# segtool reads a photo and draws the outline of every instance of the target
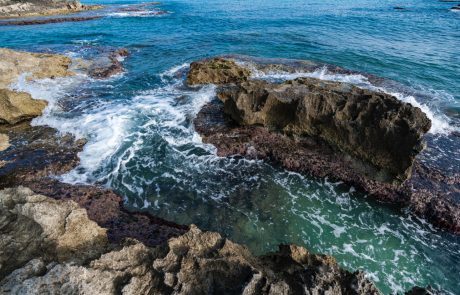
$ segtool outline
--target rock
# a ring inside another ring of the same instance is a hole
[[[187,82],[189,85],[206,84],[212,83],[213,84],[220,84],[235,83],[245,81],[250,77],[250,71],[244,67],[238,65],[232,60],[221,58],[214,58],[191,63],[189,73],[187,77]]]
[[[289,135],[316,137],[360,160],[370,163],[385,174],[378,180],[391,181],[395,179],[403,181],[409,177],[415,157],[424,147],[423,136],[431,128],[431,122],[421,110],[390,95],[363,89],[345,83],[324,81],[312,78],[301,78],[280,84],[252,80],[222,87],[218,91],[218,98],[224,102],[224,112],[241,125],[263,125],[274,131],[279,131]]]
[[[19,187],[12,189],[7,189],[0,191],[1,232],[0,273],[0,278],[34,258],[39,257],[49,261],[53,260],[61,262],[66,261],[83,262],[100,255],[107,244],[107,238],[105,230],[101,228],[94,222],[89,220],[85,210],[80,208],[75,202],[69,201],[64,202],[51,199],[41,195],[36,195],[29,188]]]
[[[123,73],[124,69],[121,63],[125,57],[129,55],[128,49],[122,48],[109,53],[109,54],[100,57],[92,62],[92,63],[89,67],[88,72],[91,77],[98,79],[102,79],[107,78],[113,76],[117,74]]]
[[[54,18],[39,19],[31,20],[24,20],[6,21],[0,22],[0,26],[11,25],[25,26],[28,25],[37,25],[54,23],[73,22],[80,22],[85,21],[94,20],[102,18],[102,16],[89,16],[85,17],[76,17]]]
[[[0,133],[0,152],[5,150],[10,146],[9,143],[9,139],[8,135]]]
[[[95,10],[103,7],[100,5],[84,5],[76,0],[72,1],[60,0],[28,0],[24,1],[8,0],[4,0],[1,2],[0,13],[0,18],[8,18],[32,16],[44,16],[53,15],[74,13],[82,11]]]
[[[55,54],[33,53],[12,50],[5,48],[0,48],[0,88],[7,88],[23,74],[30,75],[28,78],[33,79],[38,79],[63,77],[75,75],[68,69],[72,61],[70,58],[62,55]]]
[[[314,292],[333,294],[381,294],[369,280],[359,275],[359,272],[353,274],[339,268],[334,259],[328,256],[311,254],[304,248],[291,245],[281,246],[278,252],[259,257],[255,257],[244,247],[221,237],[218,233],[208,232],[203,232],[191,225],[190,231],[183,235],[169,240],[168,248],[163,257],[155,259],[153,263],[154,269],[165,275],[163,284],[171,288],[174,294],[296,294],[306,293],[317,294]],[[361,289],[352,287],[355,282],[359,282],[359,286],[368,286]],[[361,291],[366,288],[367,293]]]
[[[43,111],[47,105],[47,102],[42,100],[36,100],[31,97],[31,95],[25,92],[18,92],[5,89],[0,89],[0,124],[2,123],[15,124],[21,121],[27,120],[41,115]]]

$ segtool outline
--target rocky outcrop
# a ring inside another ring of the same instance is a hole
[[[155,247],[149,247],[134,239],[127,239],[109,250],[104,230],[88,219],[86,212],[71,201],[57,201],[34,193],[28,189],[20,187],[1,191],[0,198],[2,246],[0,254],[3,278],[0,282],[0,292],[11,294],[57,294],[68,293],[91,294],[288,294],[310,293],[347,294],[381,294],[371,281],[365,278],[362,272],[351,273],[340,268],[331,256],[311,254],[304,248],[291,245],[281,246],[278,252],[256,258],[244,247],[221,237],[218,233],[204,232],[193,226],[185,234],[171,239],[165,244]],[[20,255],[11,255],[11,251],[21,249]]]
[[[31,95],[25,92],[19,92],[13,91],[6,89],[0,89],[0,124],[5,123],[11,124],[15,124],[21,121],[30,119],[41,115],[43,111],[47,105],[47,102],[42,100],[36,100],[31,97]]]
[[[31,16],[43,16],[65,14],[75,13],[83,11],[94,10],[102,8],[100,5],[83,5],[77,0],[70,1],[62,0],[29,0],[25,1],[9,0],[0,0],[0,18],[26,17]]]
[[[389,204],[394,208],[409,208],[414,214],[427,220],[436,226],[454,233],[460,233],[460,205],[455,198],[455,192],[460,191],[460,178],[447,176],[421,162],[417,162],[412,166],[410,178],[401,183],[388,181],[388,173],[382,175],[382,170],[357,158],[355,151],[351,152],[338,150],[338,145],[325,140],[321,136],[312,136],[308,134],[317,134],[330,124],[334,128],[344,128],[350,130],[359,130],[352,119],[347,119],[347,115],[351,115],[353,110],[345,103],[331,112],[329,104],[317,105],[318,113],[330,114],[316,121],[309,117],[305,118],[319,127],[319,131],[314,129],[309,133],[303,134],[298,127],[300,123],[288,115],[294,113],[294,118],[298,116],[297,110],[306,107],[297,105],[291,109],[287,106],[290,98],[303,99],[308,88],[308,93],[316,93],[324,84],[332,87],[323,95],[338,98],[348,93],[357,100],[362,95],[366,95],[367,91],[339,83],[326,82],[304,78],[284,83],[272,83],[252,80],[249,76],[247,80],[237,84],[221,85],[218,94],[225,104],[218,100],[213,101],[202,108],[194,121],[196,131],[202,136],[203,142],[216,146],[218,156],[232,156],[239,155],[253,159],[263,159],[292,171],[312,176],[341,181],[369,194],[374,199]],[[398,130],[398,122],[414,123],[407,128],[411,129],[421,122],[424,130],[429,124],[424,116],[417,118],[416,114],[420,115],[421,111],[412,107],[406,115],[407,106],[391,97],[378,93],[373,93],[367,98],[382,102],[389,100],[390,105],[395,104],[401,107],[389,112],[388,117],[361,117],[357,115],[355,119],[361,121],[363,130],[372,136],[375,129],[393,126]],[[311,72],[325,68],[334,73],[356,74],[347,70],[306,61],[287,61],[277,64],[257,59],[257,63],[251,64],[251,70],[266,73],[280,71],[293,74],[298,71]],[[361,109],[374,113],[381,114],[385,109],[377,103],[370,106],[366,103],[357,104],[356,112]],[[370,120],[370,127],[380,120],[387,124],[366,131],[365,120]],[[382,79],[369,75],[369,79],[375,86],[384,83]],[[338,132],[337,139],[349,140],[346,131]],[[351,126],[340,126],[341,119],[355,124]],[[422,133],[407,135],[415,140]],[[357,132],[356,139],[366,134]],[[245,64],[250,62],[249,58],[243,57]],[[301,87],[291,88],[292,83]],[[319,100],[326,103],[329,99]],[[389,151],[396,151],[390,146]],[[363,143],[368,141],[364,136]],[[377,111],[370,111],[375,107]],[[334,93],[339,90],[344,92]],[[331,132],[326,130],[326,135]]]
[[[379,180],[390,181],[396,179],[403,181],[409,177],[415,157],[423,148],[422,140],[424,134],[431,128],[431,122],[421,110],[386,94],[363,89],[345,83],[329,82],[311,78],[301,78],[280,84],[254,80],[248,80],[250,71],[230,60],[217,58],[191,64],[187,82],[191,84],[204,83],[227,84],[218,90],[218,98],[224,102],[224,112],[240,125],[261,125],[288,135],[309,136],[321,139],[332,146],[358,159],[371,164],[379,170]]]
[[[431,128],[431,122],[421,110],[390,95],[363,89],[345,83],[329,82],[312,78],[301,78],[280,84],[276,84],[263,81],[249,81],[235,85],[222,87],[218,92],[219,99],[224,102],[224,112],[232,117],[239,125],[261,125],[288,135],[311,136],[318,138],[356,158],[369,163],[379,170],[378,180],[389,181],[396,179],[403,181],[409,177],[415,157],[424,147],[422,141],[424,134]]]
[[[236,64],[234,61],[222,58],[216,58],[212,59],[208,59],[191,63],[189,73],[187,77],[187,82],[189,85],[206,84],[212,83],[213,84],[219,84],[236,83],[246,81],[250,74],[249,70]]]
[[[13,50],[5,48],[0,48],[0,88],[7,88],[14,82],[16,82],[20,75],[29,75],[28,79],[35,79],[54,78],[70,76],[75,74],[69,70],[72,61],[70,58],[65,56],[56,54],[34,53]]]
[[[41,195],[36,195],[29,189],[22,187],[7,189],[0,191],[0,210],[1,214],[0,225],[2,238],[0,240],[0,277],[4,277],[8,273],[34,258],[40,257],[46,261],[57,261],[62,262],[67,261],[82,262],[98,256],[106,246],[107,242],[105,231],[94,222],[89,220],[85,210],[72,201],[64,202],[54,200]]]

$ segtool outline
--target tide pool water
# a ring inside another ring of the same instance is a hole
[[[166,10],[167,14],[117,12],[116,7],[140,2],[130,1],[87,1],[109,5],[107,10],[92,12],[106,16],[95,21],[18,27],[0,27],[0,46],[33,51],[47,51],[63,53],[73,57],[91,57],[98,48],[127,47],[132,55],[124,61],[127,72],[108,80],[93,80],[81,73],[74,77],[30,83],[25,76],[11,87],[33,93],[33,97],[47,99],[50,103],[43,117],[34,120],[33,124],[45,124],[87,139],[88,143],[80,154],[81,165],[62,177],[63,181],[74,183],[99,183],[112,188],[125,198],[127,206],[136,210],[144,210],[179,223],[194,223],[203,229],[219,231],[224,235],[248,246],[256,255],[275,250],[280,243],[297,243],[313,251],[334,255],[343,267],[365,270],[384,293],[402,292],[415,285],[431,285],[454,294],[460,294],[460,238],[434,229],[424,221],[376,203],[366,196],[343,184],[294,174],[258,161],[217,157],[212,146],[203,144],[193,128],[193,118],[203,105],[215,97],[215,87],[188,88],[183,85],[184,74],[192,60],[222,54],[240,54],[261,57],[317,60],[380,76],[398,82],[395,87],[379,88],[419,107],[427,113],[434,124],[428,136],[428,149],[419,158],[447,174],[460,173],[460,157],[458,133],[460,122],[460,27],[460,14],[448,10],[452,5],[434,0],[382,1],[347,0],[343,1],[293,1],[178,0],[165,2],[156,9]],[[295,74],[348,82],[367,88],[376,88],[362,75],[338,75],[322,71]],[[294,77],[283,73],[270,73],[257,76],[262,79],[289,79]],[[406,10],[395,10],[394,6],[403,6]]]

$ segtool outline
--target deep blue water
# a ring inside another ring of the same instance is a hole
[[[456,294],[460,291],[460,243],[458,238],[432,228],[422,221],[374,203],[343,184],[304,177],[274,168],[261,162],[218,158],[211,146],[203,145],[190,122],[202,104],[212,99],[215,90],[210,86],[199,89],[185,89],[176,72],[187,68],[188,62],[205,57],[229,53],[275,58],[309,59],[329,63],[395,80],[414,90],[414,97],[400,96],[404,100],[420,104],[433,120],[428,149],[421,158],[449,174],[460,171],[460,155],[457,132],[460,124],[460,13],[447,10],[454,4],[435,1],[374,1],[354,0],[336,1],[288,0],[166,1],[156,8],[168,11],[167,15],[147,17],[117,13],[116,8],[137,1],[86,1],[107,4],[107,9],[88,14],[102,14],[104,18],[88,22],[16,27],[0,27],[0,46],[35,51],[48,51],[89,58],[99,49],[127,47],[132,55],[124,61],[127,71],[124,75],[105,81],[94,81],[83,75],[72,78],[36,83],[21,82],[13,87],[31,91],[35,97],[48,99],[51,103],[44,117],[34,120],[35,124],[46,124],[88,139],[79,167],[64,177],[67,182],[103,183],[126,197],[128,207],[146,210],[179,223],[195,223],[205,229],[216,230],[237,241],[245,244],[258,254],[274,250],[279,243],[297,243],[317,252],[333,254],[344,267],[365,269],[385,293],[407,289],[411,286],[430,284]],[[340,77],[322,73],[321,77],[362,83],[362,77]],[[404,6],[406,10],[395,10],[394,6]]]

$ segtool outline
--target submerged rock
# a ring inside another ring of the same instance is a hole
[[[129,55],[128,49],[122,48],[117,50],[116,50],[100,57],[92,61],[88,69],[88,72],[91,77],[99,79],[104,79],[113,76],[117,74],[123,73],[124,69],[121,63],[122,60]]]
[[[290,245],[281,246],[278,252],[258,257],[253,256],[246,247],[234,243],[213,232],[203,232],[193,225],[188,232],[156,247],[149,247],[133,239],[127,239],[119,245],[112,245],[112,249],[108,248],[105,231],[87,218],[85,210],[77,208],[75,203],[54,200],[34,193],[27,188],[17,188],[0,191],[0,209],[2,213],[2,238],[0,243],[5,244],[0,253],[3,280],[0,281],[0,292],[11,294],[59,294],[66,293],[89,294],[292,294],[306,293],[351,294],[381,294],[372,282],[365,278],[362,272],[351,273],[340,268],[331,256],[310,254],[305,248]],[[10,251],[22,249],[20,255],[11,255]]]
[[[329,144],[359,159],[372,164],[388,176],[379,180],[405,179],[409,177],[415,157],[424,147],[422,142],[423,136],[431,127],[431,122],[421,110],[390,95],[363,89],[345,83],[324,81],[312,78],[299,78],[280,84],[276,84],[263,81],[249,81],[235,85],[222,87],[218,92],[218,98],[224,102],[224,112],[241,125],[261,125],[275,131],[280,131],[289,135],[305,136],[306,135],[320,138]]]
[[[34,194],[30,189],[20,187],[13,189],[7,189],[0,191],[0,210],[2,218],[0,220],[1,235],[0,244],[0,279],[8,273],[34,258],[39,257],[47,261],[69,261],[82,262],[98,256],[106,246],[107,242],[105,231],[94,222],[89,220],[85,210],[80,208],[77,204],[71,201],[63,202],[54,200],[41,195]]]
[[[47,105],[47,102],[42,100],[36,100],[31,97],[31,95],[25,92],[18,92],[5,89],[0,89],[0,124],[2,123],[15,124],[21,121],[27,120],[41,115],[43,111]]]

